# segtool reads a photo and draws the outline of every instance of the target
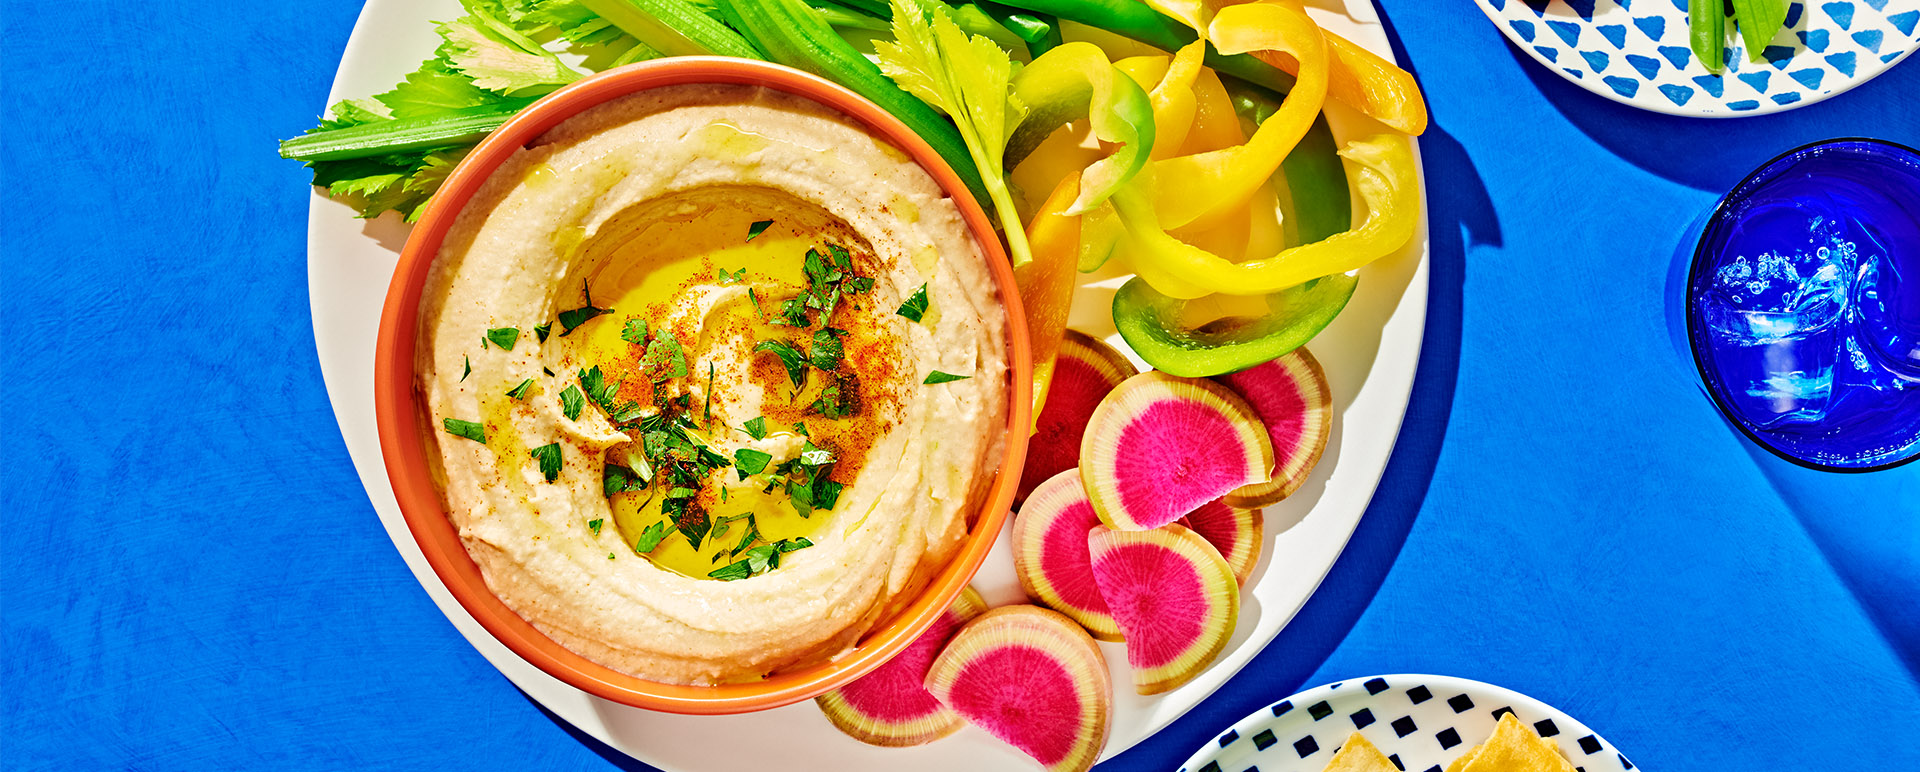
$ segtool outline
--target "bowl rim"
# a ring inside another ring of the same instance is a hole
[[[438,578],[467,613],[503,645],[550,676],[594,696],[634,707],[684,714],[717,715],[772,709],[812,697],[857,679],[899,653],[931,625],[975,575],[1000,534],[1020,478],[1031,420],[1032,363],[1027,327],[1013,272],[988,216],[960,178],[926,142],[895,117],[849,89],[816,76],[778,64],[737,58],[697,56],[650,60],[595,74],[562,88],[517,113],[477,145],[456,167],[424,210],[401,252],[386,295],[376,344],[373,387],[381,455],[409,532]],[[689,83],[760,86],[806,98],[834,109],[907,154],[927,171],[955,204],[981,251],[1007,314],[1009,373],[1007,439],[993,483],[958,552],[907,606],[868,632],[854,647],[831,660],[749,682],[704,686],[661,683],[618,672],[561,646],[505,605],[488,587],[447,515],[428,468],[419,418],[422,406],[413,380],[419,304],[429,270],[451,225],[483,183],[511,154],[565,120],[595,106],[648,89]]]

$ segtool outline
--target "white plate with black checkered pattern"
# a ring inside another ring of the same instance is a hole
[[[1329,684],[1301,692],[1242,719],[1186,760],[1179,772],[1321,772],[1354,730],[1360,732],[1404,772],[1440,772],[1445,766],[1490,736],[1503,713],[1511,712],[1562,751],[1579,772],[1624,772],[1636,768],[1617,749],[1583,724],[1550,705],[1507,689],[1463,678],[1402,674],[1358,678]]]

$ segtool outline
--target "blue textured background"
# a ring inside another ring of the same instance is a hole
[[[632,763],[549,718],[480,658],[431,605],[385,538],[349,465],[321,385],[308,321],[304,251],[306,172],[275,157],[273,142],[312,124],[359,7],[348,0],[297,0],[277,3],[119,3],[102,12],[51,2],[5,2],[0,96],[4,346],[0,351],[4,672],[0,674],[0,765],[10,769],[457,768],[599,769]],[[1602,101],[1534,65],[1468,4],[1386,0],[1386,15],[1428,94],[1435,124],[1423,140],[1431,196],[1433,279],[1427,341],[1409,415],[1379,495],[1322,590],[1266,652],[1217,696],[1109,768],[1171,768],[1220,727],[1304,685],[1377,672],[1433,672],[1497,682],[1564,708],[1653,770],[1920,768],[1920,611],[1920,465],[1868,477],[1829,477],[1757,459],[1721,425],[1675,364],[1660,317],[1660,276],[1683,224],[1750,168],[1789,146],[1836,135],[1875,135],[1920,145],[1920,66],[1906,64],[1845,96],[1778,116],[1719,123],[1662,117]]]

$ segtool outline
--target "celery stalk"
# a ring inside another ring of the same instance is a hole
[[[374,122],[350,127],[317,131],[280,142],[280,155],[284,158],[310,162],[354,159],[473,143],[485,137],[525,106],[525,101],[468,108],[429,118],[401,119]]]

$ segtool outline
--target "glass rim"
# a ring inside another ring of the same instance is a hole
[[[1683,309],[1687,333],[1688,351],[1703,389],[1723,418],[1755,445],[1784,460],[1801,467],[1818,471],[1848,474],[1878,472],[1892,469],[1920,460],[1920,445],[1905,457],[1869,466],[1838,466],[1801,458],[1769,442],[1738,416],[1709,383],[1720,383],[1722,379],[1709,377],[1696,337],[1695,289],[1698,276],[1695,268],[1700,262],[1709,237],[1736,200],[1745,200],[1742,192],[1755,183],[1778,174],[1778,165],[1801,154],[1828,146],[1857,143],[1882,146],[1920,158],[1920,150],[1892,140],[1856,136],[1831,138],[1806,143],[1780,153],[1756,167],[1718,199],[1704,222],[1689,259]]]

